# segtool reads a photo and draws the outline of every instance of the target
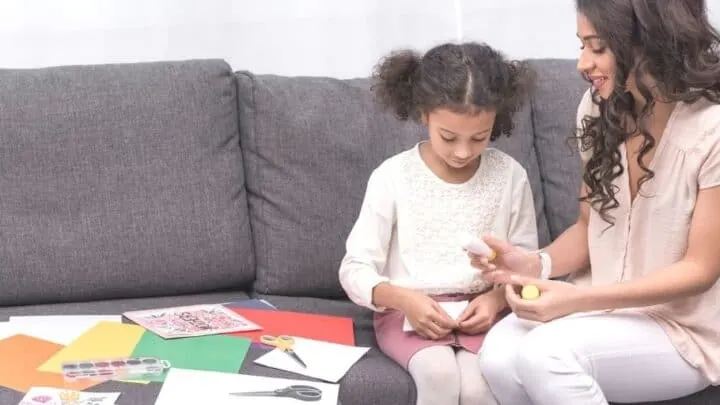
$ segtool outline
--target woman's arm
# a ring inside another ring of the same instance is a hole
[[[532,190],[526,171],[518,164],[516,167],[510,204],[511,208],[508,230],[505,239],[512,245],[528,250],[534,251],[538,249],[538,232],[536,214]],[[495,283],[494,288],[485,293],[497,307],[497,312],[503,311],[508,305],[505,295],[504,289],[504,285]]]
[[[688,249],[683,259],[672,265],[632,281],[612,285],[590,288],[580,305],[586,311],[616,308],[651,306],[702,293],[712,287],[720,277],[720,255],[717,250],[720,240],[720,216],[717,212],[720,205],[720,185],[712,188],[700,190],[697,199],[693,216],[691,221],[688,239]]]
[[[551,259],[552,267],[551,278],[555,278],[560,277],[589,268],[588,230],[589,206],[587,202],[582,201],[580,204],[578,218],[574,224],[569,227],[549,245],[543,250],[548,253]],[[536,274],[540,275],[540,259],[538,255],[532,253],[534,260],[534,265]],[[581,195],[585,195],[586,189],[584,185],[581,189]]]
[[[483,272],[485,279],[500,283],[507,283],[509,275],[526,276],[537,278],[541,275],[541,261],[540,256],[534,249],[529,251],[527,246],[516,245],[517,241],[510,237],[501,239],[490,236],[484,236],[484,240],[499,256],[491,262],[489,258],[483,255],[468,253],[471,259],[471,265]],[[564,232],[552,243],[543,250],[551,257],[551,278],[555,278],[587,269],[589,265],[588,230],[589,204],[581,202],[577,221]]]

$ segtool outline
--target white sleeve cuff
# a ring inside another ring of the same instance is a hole
[[[368,274],[363,277],[357,279],[355,283],[356,289],[356,296],[354,300],[357,304],[368,308],[376,312],[383,312],[388,308],[382,307],[378,307],[373,304],[373,291],[376,286],[383,282],[388,282],[389,278],[374,274]]]

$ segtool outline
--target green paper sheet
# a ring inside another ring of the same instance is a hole
[[[146,330],[133,351],[132,356],[156,357],[171,362],[171,367],[198,370],[237,373],[242,365],[251,344],[251,340],[245,338],[223,335],[215,335],[170,339],[164,339]],[[164,382],[167,371],[160,376],[141,379],[149,381]]]

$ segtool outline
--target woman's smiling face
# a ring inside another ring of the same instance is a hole
[[[616,70],[616,60],[614,55],[607,45],[607,43],[600,37],[592,24],[582,13],[577,13],[577,36],[582,41],[581,52],[578,61],[577,68],[587,79],[591,81],[594,89],[602,99],[606,99],[610,96],[615,86]]]

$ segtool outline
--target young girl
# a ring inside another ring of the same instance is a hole
[[[526,64],[505,61],[501,54],[484,44],[443,44],[430,50],[422,57],[410,51],[392,53],[377,66],[375,90],[379,100],[402,120],[415,119],[428,127],[429,139],[384,161],[370,176],[362,208],[346,243],[347,250],[339,270],[340,282],[352,301],[375,311],[375,331],[380,350],[409,371],[417,386],[417,405],[491,404],[495,402],[480,373],[477,354],[486,332],[502,315],[506,307],[503,291],[482,280],[462,248],[462,235],[492,233],[529,249],[536,248],[538,241],[533,198],[526,173],[519,163],[501,151],[489,147],[490,142],[513,131],[512,117],[526,97],[530,75]],[[446,302],[469,302],[455,320]],[[402,330],[406,319],[412,331]]]

